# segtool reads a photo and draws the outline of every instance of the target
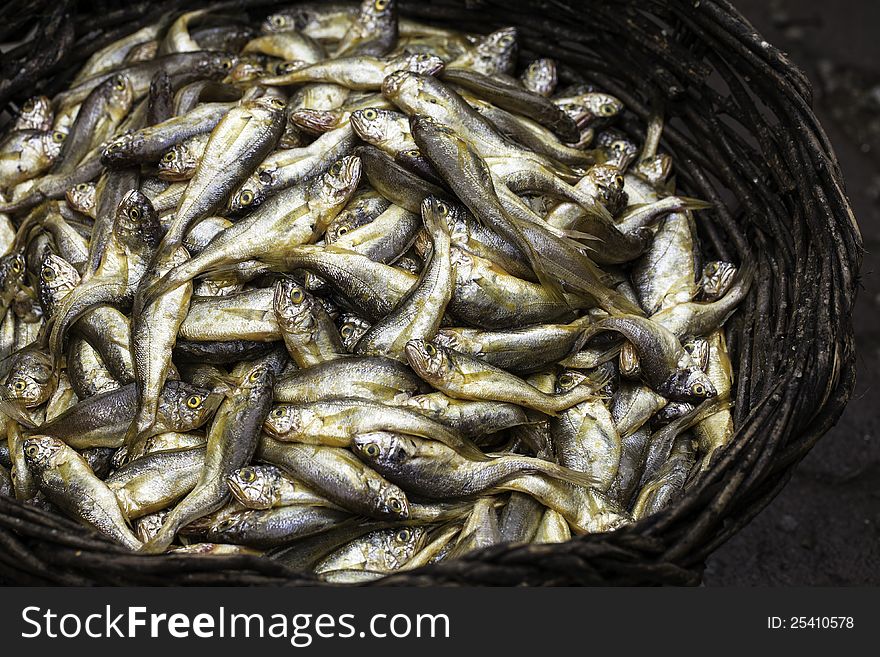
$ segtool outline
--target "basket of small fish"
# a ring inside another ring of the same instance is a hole
[[[862,245],[833,152],[810,107],[811,88],[801,72],[723,0],[398,1],[279,3],[243,0],[221,3],[9,2],[0,41],[34,35],[6,49],[0,93],[4,115],[0,148],[0,280],[1,296],[0,579],[27,584],[697,584],[706,556],[747,522],[780,490],[790,470],[840,415],[853,385],[852,308]]]

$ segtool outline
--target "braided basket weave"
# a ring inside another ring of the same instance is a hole
[[[519,28],[524,60],[541,54],[558,60],[562,82],[590,82],[620,98],[627,107],[621,126],[638,139],[653,108],[663,108],[667,121],[662,149],[673,154],[678,185],[687,194],[713,202],[716,209],[699,213],[699,234],[709,257],[740,262],[745,253],[757,259],[758,275],[748,298],[727,326],[736,373],[735,440],[701,479],[665,511],[612,533],[582,536],[563,544],[496,546],[455,560],[386,577],[375,585],[506,585],[699,584],[705,557],[753,518],[781,489],[795,466],[840,416],[854,384],[854,356],[851,317],[862,250],[858,227],[851,211],[834,151],[811,109],[811,86],[801,71],[760,36],[726,0],[404,0],[403,15],[484,33],[509,24]],[[0,579],[23,584],[236,585],[315,583],[313,579],[267,559],[249,556],[138,555],[123,551],[74,522],[0,496]],[[58,91],[90,53],[134,29],[134,23],[177,6],[203,3],[41,2],[13,0],[7,4],[0,42],[11,40],[37,22],[37,38],[6,54],[0,68],[0,108],[34,93]],[[262,17],[273,2],[246,0],[232,3]]]

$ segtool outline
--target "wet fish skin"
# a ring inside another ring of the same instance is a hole
[[[552,416],[595,395],[591,380],[560,395],[548,395],[516,376],[478,359],[426,340],[413,340],[406,344],[406,356],[411,367],[432,386],[453,397],[462,399],[503,401],[518,404]]]
[[[407,398],[425,390],[425,384],[404,363],[383,357],[353,357],[329,361],[303,370],[299,370],[278,379],[275,388],[275,400],[281,403],[304,403],[344,397],[357,398],[381,402]]]
[[[418,281],[390,314],[371,326],[355,347],[355,353],[366,355],[383,355],[400,360],[405,360],[404,349],[407,342],[413,339],[432,339],[439,328],[444,314],[453,292],[452,265],[450,253],[450,238],[444,217],[451,211],[445,202],[430,196],[422,202],[421,215],[430,239],[430,248],[425,257],[425,263]]]
[[[353,513],[381,519],[406,519],[409,514],[409,504],[406,494],[399,488],[366,466],[349,451],[342,448],[294,443],[282,443],[263,433],[258,446],[256,458],[280,467],[299,480],[337,505]]]
[[[143,546],[146,552],[162,552],[168,547],[181,527],[219,508],[230,495],[226,480],[227,476],[250,461],[254,454],[259,438],[259,429],[269,411],[275,375],[272,366],[259,362],[243,373],[236,389],[222,401],[209,429],[205,463],[195,488],[174,507],[157,535]]]
[[[82,400],[56,417],[40,426],[40,434],[61,438],[74,449],[85,449],[95,447],[121,447],[127,429],[136,411],[136,393],[134,384],[128,384],[123,387]],[[178,381],[168,381],[160,397],[158,415],[160,420],[155,427],[156,434],[172,431],[190,431],[206,423],[220,404],[222,394],[205,388]]]
[[[131,531],[113,493],[106,484],[96,477],[83,458],[59,439],[46,436],[32,436],[25,441],[24,451],[29,465],[37,474],[41,491],[54,503],[74,517],[131,550],[138,550],[143,544]]]
[[[125,516],[130,520],[142,517],[169,507],[195,487],[205,460],[205,447],[155,452],[130,461],[115,471],[105,482],[114,493]]]

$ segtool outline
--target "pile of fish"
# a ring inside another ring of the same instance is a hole
[[[519,69],[514,27],[478,36],[399,18],[396,0],[367,0],[358,4],[311,3],[256,17],[229,6],[166,16],[93,54],[63,93],[24,102],[8,125],[0,147],[0,332],[2,426],[6,439],[0,458],[1,493],[77,519],[127,548],[147,552],[256,553],[331,581],[360,581],[450,558],[500,542],[560,542],[585,533],[609,531],[657,512],[683,494],[733,437],[730,394],[734,379],[723,326],[751,287],[752,265],[704,260],[695,226],[706,203],[674,193],[670,155],[658,152],[663,118],[652,119],[642,144],[612,125],[625,108],[618,99],[587,84],[561,85],[554,60],[538,59]]]

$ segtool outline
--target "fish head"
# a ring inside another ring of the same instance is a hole
[[[581,128],[591,125],[606,123],[618,115],[624,108],[623,103],[615,97],[605,93],[594,91],[589,91],[578,96],[576,104],[580,107],[580,114],[577,118],[573,117]]]
[[[397,268],[408,272],[417,275],[422,271],[422,263],[416,258],[411,257],[407,255],[404,255],[393,264]]]
[[[369,465],[383,472],[394,471],[412,460],[417,455],[418,447],[412,439],[405,435],[387,431],[373,431],[356,434],[352,440],[352,449],[359,458]]]
[[[376,108],[364,108],[352,112],[350,119],[352,127],[357,135],[364,141],[373,145],[378,145],[388,140],[396,128],[396,122],[401,116],[398,112]]]
[[[0,258],[0,287],[4,296],[10,297],[16,293],[23,284],[26,268],[26,259],[23,251],[14,251]]]
[[[210,52],[206,51],[202,60],[197,68],[199,73],[204,77],[217,78],[222,78],[229,75],[235,67],[239,59],[234,54],[222,51]]]
[[[702,290],[704,297],[709,300],[716,300],[722,297],[731,286],[738,270],[738,268],[732,263],[721,261],[711,261],[705,265],[699,285]]]
[[[667,424],[693,411],[695,407],[692,403],[679,401],[671,401],[655,413],[654,419],[657,424]]]
[[[315,316],[315,309],[318,304],[314,297],[305,290],[303,286],[291,279],[279,279],[275,287],[273,302],[273,309],[278,320],[282,323],[286,331],[308,336],[312,334],[317,328],[317,320]]]
[[[430,383],[432,381],[439,381],[449,376],[453,369],[453,363],[447,348],[423,339],[417,339],[408,341],[405,347],[405,354],[410,365],[418,375]]]
[[[139,518],[133,524],[133,528],[136,535],[141,541],[146,542],[153,538],[158,533],[171,510],[165,509]]]
[[[139,190],[133,189],[128,191],[118,205],[115,214],[113,232],[126,245],[146,246],[154,249],[161,242],[162,230],[158,215],[149,198]]]
[[[677,371],[658,387],[658,392],[668,398],[675,401],[697,401],[717,396],[717,391],[707,375],[698,367],[694,365],[682,368]]]
[[[251,102],[255,108],[260,108],[270,113],[276,113],[284,111],[287,106],[286,102],[281,98],[276,95],[265,95],[252,101]]]
[[[106,87],[104,89],[108,103],[109,109],[115,116],[122,117],[128,112],[134,101],[134,89],[130,78],[123,73],[117,73],[109,78],[105,83]]]
[[[248,530],[257,514],[252,510],[247,510],[233,513],[225,514],[213,520],[207,530],[206,539],[212,543],[235,543],[247,534]]]
[[[595,138],[595,146],[604,156],[604,164],[615,167],[620,171],[626,170],[639,154],[639,146],[624,133],[613,129],[608,129],[599,132]]]
[[[175,431],[184,432],[193,430],[205,424],[218,408],[224,397],[223,393],[187,383],[182,381],[168,381],[162,391],[159,402],[157,417],[157,426],[161,426],[167,431]]]
[[[191,176],[197,165],[198,161],[187,147],[185,143],[177,144],[163,154],[158,163],[158,177],[164,180],[175,181],[182,181],[186,180]]]
[[[40,134],[38,146],[43,158],[50,162],[54,162],[60,154],[64,143],[67,137],[67,133],[59,130],[54,130]]]
[[[710,347],[709,342],[706,338],[698,337],[683,343],[684,348],[701,370],[705,371],[709,361]]]
[[[354,314],[344,314],[341,318],[341,322],[339,328],[340,335],[343,345],[348,351],[352,351],[354,347],[360,339],[369,329],[371,325],[368,321]]]
[[[93,216],[96,208],[96,185],[93,183],[83,182],[76,185],[66,191],[65,196],[67,201],[73,209],[86,215]]]
[[[312,22],[312,18],[307,7],[303,7],[270,14],[264,21],[261,26],[262,32],[271,34],[291,30],[301,30]]]
[[[512,73],[515,64],[518,48],[518,30],[514,27],[505,27],[489,34],[480,41],[475,48],[474,69],[482,73],[490,75],[500,73]]]
[[[253,81],[270,73],[267,69],[267,62],[262,58],[256,56],[240,57],[229,74],[230,81],[235,84]]]
[[[555,89],[558,81],[557,66],[555,60],[548,58],[541,58],[533,61],[527,68],[523,75],[523,81],[526,87],[536,93],[545,97],[551,95]]]
[[[241,399],[248,399],[255,402],[263,398],[267,390],[271,390],[274,384],[275,378],[275,372],[272,363],[266,362],[259,362],[244,374],[236,396]]]
[[[335,162],[319,179],[317,194],[310,201],[310,207],[313,202],[318,203],[320,208],[319,214],[325,217],[330,216],[334,217],[348,202],[360,183],[363,167],[360,157],[356,156],[347,156]]]
[[[435,55],[423,52],[406,52],[394,58],[391,67],[396,70],[404,70],[424,75],[431,76],[439,74],[444,69],[444,61],[439,57]]]
[[[80,276],[73,266],[61,257],[53,253],[47,248],[42,255],[39,274],[38,295],[41,304],[46,315],[51,316],[56,305],[62,300],[76,287],[80,280]]]
[[[335,110],[297,109],[289,114],[289,120],[300,129],[312,134],[323,134],[338,127],[342,116],[342,111]]]
[[[565,393],[581,384],[587,377],[584,373],[577,370],[566,369],[556,378],[555,387],[555,393]]]
[[[296,435],[302,432],[305,427],[305,420],[303,410],[291,404],[276,404],[272,409],[264,422],[263,428],[270,435],[276,438],[282,439],[292,434]]]
[[[419,526],[412,526],[386,530],[387,537],[384,542],[384,556],[386,568],[390,570],[395,570],[409,562],[416,552],[424,543],[427,535],[426,528]]]
[[[137,151],[143,144],[144,138],[140,132],[127,132],[117,136],[105,143],[103,148],[101,157],[102,163],[111,166],[126,163],[129,159],[132,153]]]
[[[34,130],[47,131],[51,129],[54,116],[51,103],[48,97],[44,96],[33,96],[23,103],[21,107],[13,129],[18,130],[30,129]]]
[[[29,348],[17,352],[13,357],[6,384],[11,398],[21,401],[26,407],[35,407],[47,401],[54,391],[57,383],[57,376],[54,369],[54,363],[47,353],[34,348]]]
[[[373,34],[385,32],[392,30],[397,33],[397,21],[398,7],[397,0],[362,0],[359,11],[358,22],[364,27],[367,34]]]
[[[427,86],[424,81],[426,77],[410,71],[401,70],[387,75],[383,81],[382,92],[386,98],[408,113],[416,111],[420,106],[418,100],[423,96],[423,89]]]
[[[628,195],[624,190],[625,180],[618,167],[605,164],[595,164],[588,169],[585,176],[592,185],[597,202],[603,206],[613,215],[618,213],[626,206]]]
[[[242,468],[229,475],[227,482],[232,493],[239,502],[251,509],[266,509],[271,508],[278,498],[279,484],[281,480],[280,472],[275,467],[263,465],[255,465]]]
[[[23,448],[25,459],[30,466],[39,471],[52,467],[57,458],[64,452],[66,446],[64,442],[56,438],[47,436],[31,436],[24,441]]]
[[[253,209],[259,206],[265,198],[266,194],[265,192],[266,186],[271,185],[274,179],[273,172],[268,170],[258,170],[258,172],[248,178],[231,196],[228,205],[230,212],[237,213]]]

